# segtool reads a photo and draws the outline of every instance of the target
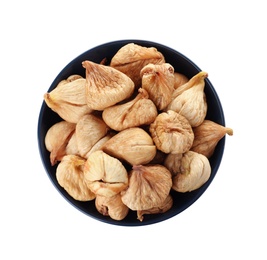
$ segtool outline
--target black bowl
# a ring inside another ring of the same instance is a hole
[[[162,214],[145,215],[142,223],[137,218],[136,212],[130,211],[126,218],[120,221],[113,220],[109,217],[101,215],[96,209],[94,201],[86,202],[75,201],[58,183],[56,177],[56,166],[51,166],[50,161],[50,154],[46,149],[44,141],[47,130],[53,125],[62,119],[55,113],[43,102],[40,111],[38,125],[38,142],[40,154],[44,167],[51,181],[62,196],[72,205],[82,212],[91,217],[100,221],[111,224],[125,226],[138,226],[152,224],[166,220],[182,212],[194,203],[205,191],[211,183],[217,172],[220,165],[224,150],[225,138],[220,140],[213,155],[210,159],[210,164],[212,169],[211,176],[207,182],[201,187],[194,191],[186,193],[171,192],[174,201],[173,206],[170,210]],[[155,42],[140,40],[121,40],[103,44],[93,48],[85,52],[70,62],[58,75],[52,83],[48,91],[49,93],[62,80],[73,74],[79,74],[85,77],[85,70],[80,63],[85,60],[90,60],[99,63],[105,58],[109,61],[122,46],[129,43],[135,43],[147,47],[154,47],[163,54],[167,62],[171,64],[177,72],[179,72],[190,78],[201,71],[199,67],[182,54],[175,50]],[[208,105],[208,110],[206,118],[225,126],[223,110],[218,96],[209,79],[206,79],[205,92]]]

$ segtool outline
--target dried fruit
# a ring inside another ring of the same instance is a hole
[[[166,63],[164,56],[154,47],[144,47],[131,43],[120,48],[109,63],[106,57],[98,64],[88,60],[83,61],[82,65],[85,69],[85,78],[74,74],[59,82],[55,89],[44,95],[45,101],[49,107],[57,113],[64,120],[50,127],[45,137],[45,145],[50,154],[50,161],[53,166],[60,160],[56,172],[56,177],[60,186],[64,188],[68,194],[77,200],[84,201],[95,200],[95,207],[98,212],[115,220],[123,220],[128,214],[129,210],[136,211],[138,220],[143,222],[145,214],[159,214],[168,211],[173,205],[172,193],[176,191],[181,193],[188,192],[198,189],[209,180],[211,173],[210,159],[218,143],[227,134],[232,136],[233,130],[206,119],[208,109],[204,90],[207,73],[202,70],[190,79],[184,74],[174,71],[172,64]]]
[[[185,82],[178,87],[176,88],[175,89],[172,95],[172,100],[176,98],[178,96],[183,92],[186,90],[187,90],[191,88],[195,85],[196,85],[200,82],[203,75],[203,73],[204,73],[205,76],[205,72],[203,72],[199,72],[201,73],[198,73],[189,80],[186,82]]]
[[[231,136],[232,134],[233,136],[233,130],[230,128],[221,125],[210,120],[204,120],[202,124],[194,128],[193,129],[194,134],[195,136],[193,144],[191,148],[191,150],[202,154],[209,158],[213,155],[215,149],[219,141],[227,134]]]
[[[50,92],[44,95],[44,99],[48,107],[49,107],[59,115],[63,120],[73,123],[77,123],[83,115],[91,113],[92,109],[88,107],[86,103],[85,90],[85,79],[76,75],[72,75],[66,80],[64,80],[57,85],[57,87]]]
[[[79,121],[76,126],[76,137],[77,145],[79,152],[79,154],[83,157],[87,156],[86,155],[91,149],[101,138],[105,136],[108,130],[107,126],[102,119],[95,116],[91,114],[82,117]]]
[[[122,164],[119,160],[107,154],[100,150],[96,151],[89,156],[85,163],[84,170],[85,178],[87,182],[88,187],[97,195],[105,196],[107,197],[111,197],[119,193],[123,190],[128,187],[128,175],[126,170]]]
[[[97,194],[95,202],[96,208],[98,211],[100,213],[105,216],[109,216],[113,219],[116,220],[120,220],[124,219],[127,215],[129,211],[129,208],[122,202],[120,193],[111,197],[107,197],[98,195]]]
[[[69,141],[75,130],[76,125],[74,123],[70,123],[65,121],[61,121],[57,123],[56,123],[49,128],[46,134],[45,139],[45,144],[46,148],[50,153],[50,161],[52,166],[62,159],[62,157],[66,155],[66,147]]]
[[[149,98],[147,91],[144,89],[140,88],[139,93],[134,99],[123,104],[115,105],[105,109],[103,112],[102,117],[106,124],[111,128],[117,131],[123,130],[127,128],[145,125],[152,123],[155,119],[158,113],[155,105]]]
[[[160,207],[163,203],[169,194],[172,184],[171,174],[168,169],[161,165],[150,165],[142,166],[144,165],[133,166],[133,167],[129,174],[129,188],[121,193],[123,203],[128,207],[133,210],[148,210],[155,207]]]
[[[95,195],[90,189],[87,184],[87,182],[84,178],[84,174],[83,170],[85,162],[85,159],[75,155],[67,155],[62,158],[62,160],[57,167],[56,173],[56,177],[59,184],[61,186],[66,190],[68,194],[76,200],[83,201],[89,201],[94,199]]]
[[[174,90],[174,68],[168,63],[164,63],[159,65],[151,64],[146,65],[141,71],[140,74],[142,78],[142,88],[146,89],[148,93],[150,98],[155,104],[159,110],[163,110],[171,102],[172,94]]]
[[[112,134],[108,134],[102,138],[93,145],[93,146],[85,156],[85,158],[88,158],[90,155],[91,154],[96,151],[101,150],[102,150],[102,149],[104,145],[113,135]]]
[[[179,173],[180,172],[181,162],[182,157],[183,159],[183,154],[181,153],[179,154],[168,154],[165,159],[164,164],[165,167],[170,171],[173,176]]]
[[[131,96],[134,90],[134,84],[132,80],[128,76],[121,72],[109,66],[99,64],[89,61],[85,61],[81,63],[86,70],[86,88],[85,86],[86,94],[86,99],[88,107],[95,110],[103,110],[108,107],[114,105],[119,102]]]
[[[144,218],[144,216],[142,215],[149,214],[155,214],[164,213],[169,210],[172,206],[173,204],[173,200],[170,194],[169,194],[162,204],[158,206],[154,207],[150,209],[144,210],[137,210],[137,219],[141,221],[142,222]]]
[[[179,153],[183,153],[187,151],[191,148],[193,142],[194,136],[193,131],[187,119],[183,116],[173,111],[169,110],[170,111],[160,113],[155,120],[150,126],[149,130],[151,134],[152,138],[158,149],[165,153],[172,153],[176,154]]]
[[[211,169],[209,161],[204,155],[191,151],[187,151],[189,152],[184,153],[182,158],[181,160],[180,173],[179,173],[173,177],[173,183],[172,188],[177,191],[180,192],[184,193],[185,192],[189,192],[195,190],[199,188],[205,183],[207,182],[211,174]]]
[[[69,141],[66,147],[66,155],[80,155],[77,143],[76,133],[74,130],[74,132],[69,140]]]
[[[138,127],[129,128],[122,131],[118,133],[105,143],[103,147],[103,151],[119,159],[126,161],[132,165],[145,164],[149,162],[153,159],[156,154],[156,147],[154,144],[152,139],[148,133],[142,129]]]
[[[187,77],[183,74],[182,73],[174,72],[174,89],[176,89],[183,85],[189,81],[188,77]]]
[[[193,86],[183,92],[171,101],[167,108],[168,110],[172,110],[186,117],[192,127],[195,127],[201,124],[204,120],[206,116],[207,110],[207,105],[206,98],[204,90],[205,84],[205,79],[209,75],[205,72],[200,72],[192,79],[193,83]],[[189,86],[191,84],[191,80],[188,83]]]
[[[121,48],[118,51],[113,57],[111,61],[110,66],[122,72],[131,78],[135,84],[136,88],[139,88],[141,84],[141,79],[140,72],[143,67],[149,63],[154,64],[160,64],[165,62],[165,59],[161,52],[159,52],[156,48],[152,47],[144,47],[134,43],[130,43],[125,45]]]

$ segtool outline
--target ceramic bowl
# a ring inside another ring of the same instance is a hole
[[[173,205],[171,209],[165,213],[157,214],[145,215],[144,219],[141,223],[137,218],[136,212],[130,210],[126,218],[120,221],[113,220],[109,217],[101,215],[96,209],[94,200],[89,202],[83,202],[73,199],[58,183],[56,177],[56,169],[57,165],[51,167],[49,155],[51,154],[46,150],[44,141],[47,130],[53,125],[62,119],[43,102],[41,105],[38,124],[38,142],[41,159],[46,172],[54,186],[63,197],[74,207],[90,217],[103,222],[116,225],[129,226],[139,226],[157,223],[172,218],[185,210],[197,201],[198,198],[204,193],[211,183],[215,176],[220,165],[224,150],[225,138],[221,139],[217,146],[213,156],[209,159],[212,170],[209,180],[201,187],[194,191],[186,193],[171,192],[173,199]],[[110,61],[117,51],[123,46],[129,43],[135,43],[147,47],[154,47],[164,55],[166,62],[170,63],[176,71],[185,75],[190,78],[202,70],[188,58],[178,51],[159,43],[143,40],[120,40],[102,44],[86,51],[74,59],[62,69],[52,83],[47,92],[49,92],[56,87],[59,82],[64,79],[73,74],[79,74],[85,77],[85,70],[80,63],[85,60],[90,60],[99,63],[105,58]],[[219,98],[215,89],[209,79],[206,79],[205,88],[206,99],[208,104],[208,110],[206,118],[225,126],[223,109]]]

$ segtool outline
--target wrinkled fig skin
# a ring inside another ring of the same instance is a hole
[[[231,128],[225,127],[210,120],[204,120],[202,124],[197,127],[193,128],[194,134],[195,136],[193,144],[191,148],[191,150],[202,154],[209,158],[213,155],[215,149],[219,141],[227,134],[231,136],[232,134],[233,136],[233,131]]]
[[[112,129],[117,131],[121,131],[128,128],[135,127],[143,125],[148,125],[153,122],[158,114],[157,109],[155,105],[149,98],[147,91],[144,89],[140,88],[137,96],[132,100],[128,102],[122,104],[116,105],[109,107],[104,110],[102,115],[103,119],[108,126]]]
[[[88,158],[85,163],[84,168],[85,179],[87,180],[87,184],[92,191],[97,195],[105,196],[107,197],[111,197],[119,193],[123,190],[127,188],[128,184],[128,175],[126,170],[122,164],[119,160],[103,152],[103,151],[99,150],[92,153]]]
[[[73,123],[77,123],[83,115],[91,113],[92,109],[87,106],[85,94],[85,79],[77,75],[73,75],[68,78],[60,82],[55,89],[54,89],[49,93],[45,93],[44,98],[46,104],[64,120]]]
[[[146,210],[137,210],[137,219],[141,221],[142,222],[144,218],[144,216],[142,215],[149,214],[155,214],[164,213],[169,210],[172,206],[173,204],[173,200],[171,196],[172,195],[168,195],[167,197],[162,204],[156,207],[154,207],[150,209]]]
[[[186,82],[175,89],[172,95],[172,100],[173,100],[183,92],[186,90],[187,90],[198,84],[203,84],[203,76],[206,77],[209,75],[205,72],[201,71],[191,78]]]
[[[173,111],[169,110],[170,111],[160,113],[155,120],[150,126],[149,130],[151,134],[153,140],[156,145],[157,149],[158,149],[165,153],[171,153],[176,154],[183,153],[187,151],[191,148],[193,142],[194,136],[193,131],[187,119],[181,115]]]
[[[107,134],[107,135],[100,139],[89,151],[85,156],[86,159],[88,159],[88,158],[93,152],[97,151],[102,150],[102,149],[104,145],[113,135],[111,134]]]
[[[159,165],[148,165],[144,166],[142,165],[133,166],[133,167],[129,174],[129,186],[127,190],[121,192],[123,203],[131,209],[134,210],[148,210],[155,207],[160,207],[163,203],[169,194],[172,184],[171,174],[165,166]]]
[[[183,193],[188,192],[195,190],[199,188],[205,183],[207,182],[211,174],[211,167],[209,161],[206,156],[203,155],[192,151],[189,151],[183,154],[183,158],[181,160],[180,173],[179,173],[173,177],[172,187],[175,191]]]
[[[156,155],[156,148],[150,135],[145,131],[141,128],[137,127],[132,127],[134,128],[129,128],[122,131],[118,133],[106,142],[103,146],[103,151],[110,155],[119,159],[127,162],[132,165],[136,165],[149,163]]]
[[[191,87],[183,92],[171,101],[167,108],[168,110],[172,110],[186,117],[192,127],[195,127],[201,124],[204,120],[206,116],[207,110],[207,105],[205,93],[204,94],[205,80],[209,75],[205,72],[199,72],[192,80],[193,83]]]
[[[82,157],[86,157],[86,155],[98,141],[106,135],[108,130],[108,127],[102,119],[95,116],[91,114],[82,117],[79,121],[76,126],[76,137],[77,145],[79,152],[79,153]]]
[[[174,72],[174,89],[178,89],[181,86],[188,82],[189,80],[185,75],[177,72]]]
[[[51,126],[48,130],[45,137],[45,144],[46,148],[50,153],[50,161],[52,166],[54,166],[57,162],[61,160],[63,156],[67,154],[66,152],[66,148],[75,130],[76,124],[67,122],[65,121],[61,121]]]
[[[179,154],[168,154],[165,159],[164,164],[165,167],[171,172],[172,176],[176,175],[176,174],[180,173],[181,161],[183,157],[183,154],[181,153]]]
[[[104,109],[130,97],[133,93],[134,89],[134,83],[128,76],[121,72],[109,66],[99,64],[89,61],[85,61],[81,63],[86,70],[86,82],[85,87],[87,103],[88,107],[94,110],[104,110]]]
[[[107,197],[98,195],[96,197],[95,204],[98,211],[100,213],[105,216],[108,216],[115,220],[119,220],[118,221],[123,219],[128,215],[129,209],[122,201],[121,199],[121,195],[119,194],[116,195],[111,197]]]
[[[111,61],[110,66],[124,73],[132,79],[137,89],[141,86],[141,79],[140,72],[143,67],[148,64],[160,64],[165,63],[165,59],[163,55],[157,49],[153,47],[144,47],[133,43],[129,43],[124,46],[120,49],[118,51],[113,57]]]
[[[69,141],[66,147],[66,155],[75,155],[80,156],[79,150],[77,144],[76,133],[74,130],[74,132],[69,140]]]
[[[87,184],[87,182],[84,177],[83,166],[84,168],[85,161],[86,160],[81,157],[73,155],[66,155],[58,165],[56,172],[56,177],[58,182],[67,192],[67,193],[75,199],[81,201],[89,201],[94,199],[95,198],[95,194],[91,191]]]
[[[150,64],[146,65],[141,71],[140,74],[142,78],[142,88],[146,89],[148,93],[150,98],[155,104],[159,110],[165,109],[170,102],[172,98],[172,94],[174,90],[174,69],[169,63],[159,64]]]

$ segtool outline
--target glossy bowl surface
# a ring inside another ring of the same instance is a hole
[[[201,187],[194,191],[186,193],[171,192],[174,201],[173,206],[170,210],[163,214],[145,215],[142,223],[137,218],[136,212],[130,211],[125,220],[117,221],[102,215],[95,209],[94,201],[86,202],[75,201],[58,183],[56,179],[56,166],[51,166],[50,162],[49,153],[45,147],[44,141],[47,130],[54,124],[62,119],[55,113],[43,102],[40,110],[37,133],[40,156],[44,167],[51,181],[62,196],[73,206],[85,214],[93,218],[106,223],[125,226],[139,226],[157,223],[166,220],[175,216],[183,211],[193,204],[205,191],[211,183],[217,172],[220,165],[224,150],[225,138],[220,140],[213,155],[210,160],[212,171],[211,176],[207,182]],[[73,74],[79,74],[85,77],[85,69],[81,66],[83,60],[90,60],[99,63],[105,58],[109,61],[121,47],[129,43],[135,43],[147,47],[154,47],[163,54],[167,62],[171,64],[177,72],[182,73],[190,78],[202,70],[188,58],[179,52],[173,49],[159,43],[143,40],[130,40],[111,41],[93,48],[81,54],[66,65],[54,80],[47,92],[50,92],[62,80]],[[225,125],[224,115],[221,103],[215,89],[209,80],[210,79],[206,79],[205,92],[208,105],[208,110],[206,118],[216,122],[222,125]]]

